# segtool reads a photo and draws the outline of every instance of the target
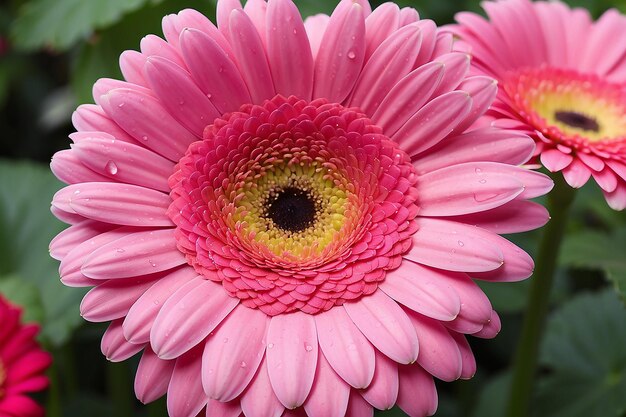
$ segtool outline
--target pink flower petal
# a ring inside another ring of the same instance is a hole
[[[298,10],[291,0],[268,0],[266,22],[267,30],[266,36],[267,44],[267,54],[275,87],[277,93],[286,96],[294,95],[302,99],[309,100],[312,94],[314,65],[310,47],[302,19]]]
[[[344,417],[347,409],[351,389],[335,372],[326,359],[323,354],[319,354],[313,387],[304,405],[304,409],[309,417]]]
[[[477,366],[476,361],[470,346],[466,338],[463,334],[458,333],[454,331],[449,331],[450,334],[454,339],[461,354],[462,362],[462,369],[460,377],[462,379],[471,379],[475,375]]]
[[[475,278],[492,281],[513,282],[522,280],[527,278],[532,274],[534,267],[534,263],[531,257],[523,250],[506,239],[500,236],[487,231],[483,231],[482,238],[490,240],[494,244],[498,246],[502,252],[504,257],[504,262],[499,268],[491,271],[481,272],[477,272],[470,275]]]
[[[179,52],[175,47],[156,35],[148,35],[141,39],[140,46],[141,51],[147,58],[154,57],[161,57],[169,60],[183,67],[185,66]]]
[[[316,14],[318,15],[309,16],[304,20],[304,24],[311,48],[312,58],[316,61],[323,37],[329,22],[330,16],[323,14]],[[263,24],[265,25],[265,20]],[[257,0],[262,1],[264,0]]]
[[[352,320],[374,346],[390,358],[399,363],[412,363],[416,360],[418,353],[418,342],[413,328],[407,316],[397,303],[381,291],[376,291],[372,295],[366,296],[357,301],[344,304],[345,309]]]
[[[427,216],[453,216],[481,212],[501,206],[512,200],[524,191],[524,184],[513,176],[507,174],[509,166],[495,163],[466,163],[458,165],[454,165],[424,174],[420,178],[417,185],[418,202],[420,207],[420,215]]]
[[[238,69],[235,64],[213,39],[201,31],[193,29],[182,31],[180,40],[183,56],[192,75],[200,88],[220,113],[238,110],[242,105],[251,101],[247,88]]]
[[[87,140],[83,140],[72,146],[74,152],[83,164],[95,172],[116,181],[132,184],[161,191],[169,192],[167,181],[174,169],[174,164],[170,161],[145,148],[133,144],[117,141],[113,138],[101,137],[95,135]]]
[[[574,188],[580,188],[587,182],[591,175],[591,170],[584,164],[578,160],[574,159],[569,166],[568,166],[562,171],[564,178],[568,184]]]
[[[50,166],[51,170],[59,180],[67,184],[73,184],[87,182],[107,182],[112,180],[110,178],[95,172],[86,167],[79,159],[74,150],[63,150],[55,153],[51,161]]]
[[[285,408],[276,396],[270,383],[269,375],[267,369],[267,361],[265,355],[256,375],[244,393],[241,398],[241,407],[246,417],[277,417],[281,416]]]
[[[565,154],[557,149],[548,149],[541,152],[540,157],[541,162],[549,171],[553,172],[557,172],[562,170],[566,168],[571,163],[573,159],[572,155]]]
[[[33,349],[27,353],[21,352],[21,355],[11,364],[8,360],[6,365],[10,364],[11,366],[6,369],[6,378],[4,384],[6,386],[10,386],[17,383],[28,380],[33,377],[41,374],[49,367],[52,362],[52,356],[48,353],[37,349]]]
[[[104,334],[101,341],[101,351],[109,361],[116,362],[121,362],[133,356],[144,348],[145,344],[133,344],[128,342],[124,337],[122,327],[123,320],[119,319],[112,322],[111,323]]]
[[[218,0],[216,10],[216,19],[219,30],[223,33],[227,39],[229,35],[229,22],[232,10],[242,10],[241,4],[239,0]]]
[[[494,79],[484,76],[475,76],[467,78],[461,82],[457,89],[469,93],[472,99],[472,108],[464,121],[457,126],[456,131],[461,133],[467,129],[486,112],[493,102],[498,90],[497,83]]]
[[[614,210],[623,210],[626,206],[626,186],[623,182],[618,184],[615,190],[611,192],[603,192],[609,206]]]
[[[101,97],[104,109],[109,116],[136,140],[137,142],[172,161],[178,161],[185,152],[189,144],[197,140],[196,136],[180,125],[155,97],[130,89],[116,89]],[[113,134],[116,138],[120,139],[117,135]]]
[[[401,366],[399,368],[399,375],[400,385],[397,403],[400,408],[411,417],[418,417],[431,416],[437,411],[438,398],[434,382],[431,376],[418,365]]]
[[[72,122],[75,128],[79,131],[102,132],[106,132],[117,139],[120,140],[131,143],[137,143],[134,138],[130,135],[108,116],[102,108],[97,105],[85,104],[79,106],[76,111],[72,114]]]
[[[444,72],[442,80],[435,91],[434,96],[438,96],[457,89],[463,80],[465,80],[470,66],[470,56],[461,52],[453,52],[442,55],[436,58],[436,62],[440,62],[444,64]],[[460,128],[459,131],[463,131]]]
[[[174,234],[174,229],[162,229],[164,230],[144,231],[129,234],[104,245],[93,252],[84,262],[81,271],[85,276],[94,279],[113,279],[140,276],[168,270],[185,263],[185,256],[177,249]]]
[[[495,337],[500,332],[501,328],[501,323],[500,319],[498,315],[495,311],[492,311],[491,317],[489,323],[485,324],[481,331],[474,333],[473,332],[473,336],[483,338],[490,339]]]
[[[122,52],[119,61],[121,71],[126,81],[145,87],[149,86],[143,75],[143,70],[147,57],[139,52],[130,50]]]
[[[138,366],[135,378],[134,388],[137,398],[144,404],[154,401],[164,395],[167,391],[176,361],[168,361],[160,359],[152,350],[148,345],[145,349]]]
[[[435,89],[439,84],[443,76],[444,68],[443,64],[438,62],[431,62],[414,70],[398,82],[384,98],[382,102],[373,115],[372,119],[376,124],[382,128],[386,135],[391,136],[418,111],[423,107],[426,102],[430,99]]]
[[[124,320],[123,327],[125,338],[133,343],[139,344],[148,342],[150,339],[150,331],[155,320],[164,303],[180,288],[193,279],[198,277],[198,273],[191,267],[183,267],[164,276],[155,282],[133,305],[129,310]]]
[[[295,312],[285,315],[279,315],[272,317],[267,336],[267,367],[271,384],[277,397],[286,408],[293,409],[303,404],[310,392],[313,382],[318,359],[318,349],[317,334],[313,316],[300,312]]]
[[[366,26],[366,62],[370,58],[377,48],[394,32],[400,27],[400,11],[397,5],[391,2],[386,2],[377,7],[367,18],[365,22]]]
[[[249,0],[245,2],[244,11],[249,17],[257,29],[258,32],[264,45],[266,45],[266,22],[267,2],[264,0]],[[309,40],[311,41],[310,35]],[[308,28],[307,31],[308,34]]]
[[[535,148],[533,140],[516,132],[488,127],[474,130],[457,136],[447,138],[434,147],[420,155],[419,162],[414,165],[420,175],[429,172],[449,166],[462,163],[491,161],[514,165],[525,163],[532,155]]]
[[[64,230],[55,237],[51,242],[49,246],[50,254],[54,259],[61,260],[67,256],[67,254],[84,242],[93,238],[112,229],[110,225],[91,220],[86,220]]]
[[[234,56],[236,57],[240,72],[246,84],[253,103],[260,103],[264,100],[272,98],[276,93],[269,65],[266,56],[265,48],[261,39],[254,25],[248,16],[242,11],[235,10],[231,13],[229,26]]]
[[[124,317],[130,308],[141,295],[154,283],[154,279],[140,279],[132,278],[130,279],[119,279],[106,281],[89,291],[83,299],[80,305],[80,312],[84,319],[94,322],[101,322],[108,321]]]
[[[179,42],[181,33],[186,29],[196,29],[201,31],[207,35],[218,44],[223,51],[229,56],[233,56],[230,44],[226,38],[210,20],[205,16],[199,12],[193,9],[184,9],[176,15],[172,15],[166,16],[163,21],[163,31],[169,43],[175,47],[180,48]]]
[[[201,380],[202,352],[203,346],[199,345],[195,348],[181,356],[177,359],[167,391],[167,409],[170,417],[194,417],[199,413],[209,400],[206,396],[203,390]]]
[[[462,359],[461,354],[456,342],[445,327],[437,321],[418,314],[411,311],[407,311],[418,337],[420,345],[420,352],[417,361],[422,368],[432,375],[439,379],[450,382],[460,378],[462,371]]]
[[[438,143],[455,129],[458,124],[468,115],[472,105],[472,99],[468,93],[460,91],[453,91],[437,97],[424,106],[407,121],[391,138],[399,144],[411,157],[430,148]]]
[[[377,408],[383,410],[391,409],[396,403],[399,387],[398,368],[398,364],[380,352],[376,351],[376,362],[374,376],[372,382],[365,390],[361,391],[361,394],[368,403]]]
[[[501,249],[494,243],[485,239],[481,229],[455,222],[444,220],[425,218],[418,218],[418,230],[413,237],[413,245],[410,251],[404,255],[405,258],[418,263],[445,270],[464,272],[475,272],[490,271],[498,268],[504,263],[504,257]]]
[[[30,398],[26,396],[18,395],[13,395],[5,397],[0,403],[0,415],[10,417],[16,416],[23,417],[43,417],[45,413],[43,408]]]
[[[374,350],[370,342],[366,339],[347,314],[343,308],[333,308],[327,311],[314,316],[318,334],[319,345],[328,361],[333,368],[347,383],[356,388],[366,388],[370,383],[374,373]]]
[[[373,417],[374,413],[373,407],[367,403],[361,395],[355,390],[351,390],[350,395],[348,406],[346,412],[346,417]]]
[[[469,225],[474,225],[489,231],[499,234],[517,233],[536,229],[545,225],[550,218],[548,211],[542,205],[530,201],[520,200],[514,200],[500,207],[477,213],[452,217],[448,220],[452,220],[465,223]]]
[[[195,346],[201,341],[223,321],[239,302],[238,299],[230,297],[219,284],[198,277],[193,279],[181,287],[165,301],[155,320],[151,330],[150,339],[151,346],[161,359],[173,359]]]
[[[317,55],[315,65],[313,98],[323,97],[332,102],[342,102],[352,90],[362,68],[365,55],[365,25],[362,6],[355,4],[349,8],[348,13],[338,13],[339,8],[332,14],[322,41],[321,46]]]
[[[35,392],[43,390],[49,387],[50,382],[47,376],[41,375],[39,376],[35,376],[24,381],[5,387],[5,393],[6,397],[29,392]]]
[[[610,168],[606,168],[599,172],[591,172],[594,179],[603,191],[609,193],[614,191],[617,187],[618,181],[616,175]]]
[[[240,404],[238,400],[227,402],[222,402],[217,400],[209,399],[207,403],[206,410],[206,417],[236,417],[240,416],[242,412]]]
[[[265,337],[269,323],[269,317],[255,309],[251,309],[242,305],[238,305],[207,340],[203,356],[202,378],[204,390],[210,398],[224,402],[230,401],[241,394],[255,374],[264,355],[265,349]],[[242,323],[245,323],[245,338],[241,331]]]
[[[448,321],[453,320],[459,314],[461,306],[459,297],[452,287],[442,282],[440,276],[448,273],[444,271],[431,269],[412,262],[404,261],[399,268],[388,272],[384,280],[378,287],[396,301],[419,313],[437,320]]]

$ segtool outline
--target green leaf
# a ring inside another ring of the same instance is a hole
[[[54,218],[49,211],[50,203],[53,195],[62,185],[51,173],[47,167],[31,163],[0,160],[0,246],[0,276],[16,276],[39,291],[44,313],[41,321],[43,325],[42,336],[46,341],[54,345],[60,345],[68,338],[72,330],[82,323],[78,307],[84,291],[65,288],[59,279],[58,270],[58,262],[49,256],[48,247],[50,240],[64,228],[63,224]]]
[[[537,401],[538,416],[553,417],[623,416],[626,411],[626,347],[626,310],[612,291],[606,291],[598,293],[582,295],[566,304],[550,319],[540,358],[542,364],[553,370],[551,374],[543,379],[539,385]]]
[[[38,289],[34,284],[23,280],[16,276],[9,276],[5,277],[0,277],[0,293],[13,304],[23,308],[23,313],[22,320],[27,323],[34,322],[40,323],[44,320],[45,314],[43,309],[42,302]]]
[[[511,377],[510,373],[506,372],[497,375],[491,378],[484,386],[481,392],[476,406],[473,413],[471,415],[474,417],[500,417],[505,415],[506,406],[506,402],[509,395],[509,388],[511,384]]]
[[[22,7],[19,14],[12,27],[11,34],[16,47],[28,50],[46,47],[61,50],[67,49],[80,39],[90,36],[95,30],[109,26],[120,20],[125,14],[138,9],[148,2],[157,3],[161,0],[31,0]]]
[[[624,301],[626,301],[626,256],[624,256],[624,248],[626,248],[626,227],[622,227],[614,231],[612,235],[593,231],[587,231],[573,235],[566,236],[561,249],[560,261],[563,265],[593,269],[598,269],[604,271],[607,277],[613,284]]]

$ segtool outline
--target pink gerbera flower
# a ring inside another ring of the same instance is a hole
[[[81,105],[74,115],[73,149],[59,152],[52,160],[53,172],[69,185],[54,196],[52,212],[72,225],[51,243],[51,254],[61,260],[61,281],[70,286],[95,286],[84,298],[80,312],[89,321],[113,321],[102,340],[102,350],[110,360],[119,361],[143,350],[135,384],[137,398],[146,403],[166,394],[171,417],[193,417],[206,406],[206,416],[366,416],[396,404],[412,416],[432,415],[438,406],[433,376],[446,381],[472,377],[476,366],[464,334],[493,338],[501,326],[497,314],[472,278],[509,282],[530,276],[533,266],[530,256],[497,234],[524,231],[543,225],[548,217],[544,208],[527,200],[547,192],[553,184],[546,176],[514,166],[526,162],[535,148],[532,140],[520,134],[493,128],[468,129],[490,104],[497,88],[490,77],[468,77],[469,57],[452,51],[452,35],[438,33],[432,20],[419,20],[417,12],[388,3],[372,12],[367,1],[341,1],[331,16],[318,15],[304,22],[291,0],[250,1],[243,10],[237,1],[219,1],[216,26],[199,13],[188,9],[162,20],[166,40],[151,35],[143,39],[140,52],[126,51],[120,59],[126,82],[102,79],[94,86],[95,105]]]
[[[34,324],[24,325],[20,323],[21,315],[21,309],[10,304],[0,295],[0,416],[7,417],[37,417],[45,415],[43,408],[25,394],[43,390],[48,386],[48,379],[44,374],[51,363],[51,356],[41,349],[35,338],[40,326]]]
[[[626,17],[615,10],[609,10],[595,23],[586,9],[571,9],[560,1],[532,2],[528,0],[506,0],[482,3],[490,21],[472,13],[462,12],[455,16],[459,24],[452,27],[452,31],[463,39],[466,45],[463,49],[470,51],[477,71],[496,78],[500,85],[497,98],[489,114],[497,119],[499,125],[526,131],[537,141],[536,154],[547,169],[553,172],[561,171],[568,184],[574,188],[582,187],[592,175],[601,188],[609,205],[618,211],[626,208]]]

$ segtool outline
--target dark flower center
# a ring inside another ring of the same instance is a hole
[[[307,191],[291,187],[288,187],[281,190],[269,199],[267,203],[267,217],[272,220],[276,226],[285,231],[295,233],[306,229],[314,223],[317,212],[315,201]]]
[[[576,112],[568,111],[558,111],[554,113],[555,119],[571,127],[576,128],[587,131],[599,132],[600,127],[596,120],[585,115]]]

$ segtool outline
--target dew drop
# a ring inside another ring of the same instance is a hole
[[[148,140],[148,136],[144,135],[143,134],[142,139],[143,141],[147,141]]]
[[[105,166],[105,169],[108,174],[112,175],[116,175],[118,172],[118,166],[112,161],[108,161]]]
[[[485,179],[481,179],[480,178],[479,183],[484,184],[488,181]]]
[[[224,338],[223,341],[223,343],[228,343],[229,339],[230,338]]]
[[[119,106],[117,107],[122,108],[123,107],[125,103],[121,103],[117,105]]]
[[[76,195],[80,194],[80,190],[76,190],[75,192],[74,190],[74,195]]]
[[[247,363],[244,361],[243,360],[240,364],[241,369],[242,368],[246,368],[247,367]]]
[[[156,267],[157,265],[156,263],[151,260],[149,260],[149,262],[152,267]]]
[[[480,168],[475,168],[475,172],[477,173],[481,173],[482,171],[482,169]]]
[[[274,345],[273,343],[269,343],[267,347],[270,349],[271,349],[275,346]]]
[[[125,252],[126,251],[122,248],[117,248],[116,252],[121,253]]]
[[[310,345],[306,343],[305,344],[305,349],[307,352],[311,352],[313,349],[314,348]]]
[[[155,300],[154,299],[153,304],[158,306],[160,304],[159,300]]]
[[[462,247],[464,246],[464,242],[460,240],[459,239],[458,244],[461,248]]]
[[[350,51],[347,53],[347,57],[352,60],[356,58],[356,55],[354,51]]]

